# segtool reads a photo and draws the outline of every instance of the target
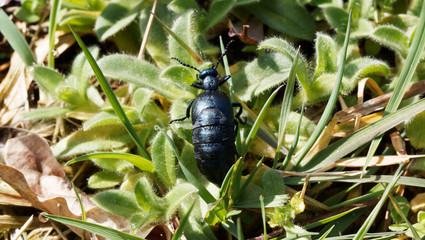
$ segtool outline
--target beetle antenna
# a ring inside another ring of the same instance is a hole
[[[173,57],[170,59],[173,59],[177,61],[184,66],[194,69],[201,73],[201,71],[195,67],[184,63],[180,60],[177,58]]]
[[[234,40],[230,40],[227,44],[224,51],[217,61],[216,65],[211,69],[216,69],[218,65],[226,54],[229,46],[233,41],[234,43]]]

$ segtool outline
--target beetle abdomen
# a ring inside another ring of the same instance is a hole
[[[212,182],[220,185],[229,170],[234,162],[236,151],[234,142],[230,142],[212,143],[203,143],[194,144],[194,155],[197,160],[197,164],[200,171],[208,180]]]
[[[233,122],[229,123],[228,119],[232,119],[233,116],[226,116],[217,108],[206,108],[201,111],[196,121],[193,125],[193,133],[192,138],[194,146],[194,152],[198,167],[201,173],[206,176],[209,181],[219,184],[222,182],[226,174],[234,162],[234,157],[236,153],[235,144],[235,135]]]

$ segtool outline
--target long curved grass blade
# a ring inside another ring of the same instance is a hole
[[[389,183],[394,175],[367,175],[360,179],[359,176],[331,176],[311,177],[308,179],[310,183],[317,182],[339,182],[362,183]],[[402,176],[398,182],[400,185],[404,185],[408,186],[425,188],[425,182],[422,178],[410,177]],[[285,184],[290,185],[302,185],[306,181],[306,177],[291,177],[289,178],[285,178]]]
[[[353,239],[353,240],[357,240],[364,239],[365,236],[372,225],[382,207],[386,201],[388,196],[402,174],[403,172],[402,170],[403,166],[401,163],[395,174],[392,180],[387,186],[380,200],[372,211],[368,216],[364,223],[358,231]]]
[[[65,217],[47,214],[43,214],[43,216],[58,222],[80,228],[98,235],[110,240],[143,240],[143,238],[141,238],[125,233],[119,231],[111,228],[96,224],[84,221],[74,219]]]
[[[66,162],[65,166],[73,164],[77,162],[94,159],[111,159],[109,158],[117,159],[121,159],[129,162],[138,168],[143,171],[153,172],[154,171],[154,167],[152,162],[140,156],[132,154],[126,153],[125,153],[103,152],[105,153],[94,153],[81,156],[78,157]]]
[[[49,27],[48,31],[49,41],[48,62],[48,66],[52,68],[54,68],[55,64],[54,63],[54,59],[55,39],[55,35],[57,24],[57,18],[59,10],[62,4],[62,0],[53,0],[52,2],[51,0],[51,5],[49,21]]]
[[[160,130],[162,134],[166,137],[167,140],[170,144],[178,160],[180,166],[184,174],[188,181],[192,184],[198,189],[200,197],[207,203],[212,203],[216,201],[216,200],[212,194],[201,184],[198,180],[188,169],[181,160],[176,147],[173,141],[165,132],[160,126],[155,126],[155,128]]]
[[[10,45],[18,54],[22,59],[26,66],[28,67],[32,65],[36,62],[33,54],[28,44],[25,39],[21,33],[14,24],[8,17],[4,10],[0,8],[0,31],[7,40]]]
[[[254,139],[255,135],[256,135],[261,123],[262,122],[271,103],[278,92],[283,86],[280,86],[272,93],[266,102],[258,115],[258,116],[253,125],[245,141],[245,143],[243,147],[241,155],[242,159],[243,159],[248,151],[248,150]]]
[[[418,64],[422,55],[423,50],[425,45],[425,41],[422,40],[425,39],[425,4],[422,4],[421,13],[418,25],[415,34],[413,38],[412,44],[408,52],[406,60],[395,85],[394,91],[384,111],[384,116],[385,116],[396,111],[400,104],[402,100],[408,86],[416,70]],[[366,163],[363,168],[362,173],[364,173],[368,164],[375,153],[382,139],[383,135],[380,135],[372,141],[368,151]]]
[[[335,105],[339,94],[339,90],[341,86],[343,75],[346,59],[346,55],[349,41],[350,37],[351,17],[351,12],[350,12],[348,20],[346,33],[343,47],[339,63],[339,66],[336,79],[336,83],[334,88],[329,99],[325,109],[313,133],[299,154],[296,162],[294,165],[295,169],[297,167],[306,155],[317,140],[328,122],[330,118]]]
[[[307,165],[303,166],[298,170],[310,172],[325,169],[341,158],[363,145],[369,141],[385,132],[389,129],[396,126],[411,117],[425,110],[425,98],[415,103],[401,109],[384,117],[378,121],[371,124],[365,127],[349,136],[338,141],[329,146],[318,153],[311,159]]]
[[[85,45],[81,39],[72,28],[70,25],[69,27],[73,34],[77,42],[83,51],[89,63],[103,90],[115,112],[125,127],[127,131],[136,145],[139,151],[142,153],[143,157],[150,160],[150,158],[147,152],[143,147],[141,141],[137,135],[136,131],[134,129],[125,113],[107,81],[98,65],[88,49],[87,49]]]
[[[285,137],[286,124],[288,119],[291,108],[293,94],[295,83],[295,77],[297,69],[297,68],[300,49],[299,47],[295,57],[291,68],[289,77],[288,78],[287,84],[282,102],[282,104],[280,116],[280,121],[278,133],[278,141],[277,148],[275,149],[280,149],[284,141]],[[274,169],[277,167],[280,151],[276,151],[273,167]]]

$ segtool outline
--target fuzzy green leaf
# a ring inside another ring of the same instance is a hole
[[[315,32],[315,27],[313,19],[308,12],[304,7],[299,5],[296,1],[288,0],[264,0],[259,3],[251,4],[246,6],[247,9],[258,18],[270,27],[283,33],[299,38],[306,40],[313,40]]]
[[[376,27],[370,35],[370,37],[377,41],[377,42],[390,48],[394,50],[400,54],[403,58],[406,58],[408,52],[410,39],[409,38],[406,34],[399,29],[395,27],[388,25],[384,26],[380,26]]]
[[[167,194],[164,198],[167,207],[166,214],[166,219],[170,218],[176,209],[181,203],[182,201],[190,195],[198,191],[197,190],[192,184],[187,183],[183,183],[176,186],[167,193]]]
[[[146,50],[155,62],[158,67],[163,68],[169,65],[170,61],[170,57],[167,44],[168,36],[162,27],[157,21],[153,21],[152,25],[150,30],[149,39],[146,46]],[[166,4],[159,1],[157,7],[155,14],[160,19],[167,24],[171,24],[174,20],[176,16],[169,11]],[[139,27],[141,32],[144,33],[148,24],[149,19],[151,16],[150,12],[152,9],[149,7],[143,9],[140,15]]]
[[[123,156],[118,156],[116,155],[126,154],[128,153],[126,153],[104,152],[106,153],[97,152],[95,153],[89,154],[78,157],[71,160],[65,163],[67,164],[64,165],[69,165],[74,163],[81,159],[82,158],[86,158],[86,160],[90,159],[95,165],[105,170],[110,171],[117,171],[119,172],[129,168],[132,168],[134,166],[128,161],[122,160]],[[142,158],[136,155],[128,154],[136,157],[140,158]],[[101,154],[106,154],[102,157]],[[152,167],[152,171],[153,169],[153,165]],[[117,158],[112,158],[115,157]]]
[[[90,78],[90,74],[92,71],[89,63],[83,52],[82,52],[76,56],[72,64],[71,73],[66,80],[70,84],[76,88],[77,88],[79,92],[82,96],[86,98],[87,96],[87,90]],[[89,47],[88,49],[95,59],[97,59],[100,50],[99,47],[94,46],[96,47]]]
[[[316,59],[316,70],[315,74],[314,79],[321,75],[325,73],[335,73],[337,70],[337,51],[336,44],[330,36],[325,34],[319,33],[316,38],[315,42],[316,54],[317,54]]]
[[[146,211],[162,211],[159,202],[160,199],[156,196],[154,192],[153,193],[152,185],[148,180],[146,177],[142,177],[137,183],[135,187],[134,192],[136,199],[137,203],[140,207]]]
[[[172,11],[178,14],[182,14],[187,11],[193,9],[199,9],[198,5],[197,4],[194,0],[173,0],[168,4],[168,8]]]
[[[282,195],[285,194],[285,186],[282,177],[276,172],[271,170],[265,172],[262,179],[263,187],[265,189],[265,193],[264,197],[266,198],[270,196],[278,195]]]
[[[143,211],[139,207],[136,200],[134,194],[124,190],[110,190],[102,192],[95,195],[92,199],[99,207],[112,213],[121,216],[128,218],[137,213]]]
[[[271,50],[275,52],[278,52],[285,55],[289,58],[291,62],[293,62],[298,51],[288,42],[282,39],[278,38],[269,38],[260,43],[259,49],[264,49]],[[296,70],[296,74],[299,81],[305,90],[310,85],[309,74],[309,69],[307,61],[302,55],[299,55],[298,62]]]
[[[234,82],[235,93],[244,101],[248,101],[258,96],[265,91],[282,83],[288,78],[292,64],[292,61],[286,55],[278,53],[272,53],[263,55],[249,63],[240,61],[236,67],[239,71],[232,74],[233,78],[239,80]]]
[[[172,87],[173,83],[165,79],[159,79],[159,69],[147,62],[128,55],[115,54],[107,56],[99,60],[98,63],[102,70],[105,76],[111,78],[133,83],[139,86],[150,89],[168,98],[179,98],[188,96],[188,93],[178,88]]]
[[[140,156],[132,154],[126,153],[107,152],[101,153],[103,152],[96,152],[98,153],[93,153],[78,157],[74,159],[67,162],[66,165],[69,165],[77,162],[91,159],[98,165],[103,168],[112,171],[121,171],[129,167],[134,166],[138,168],[143,171],[153,172],[153,167],[152,162]],[[125,160],[126,162],[120,161]]]
[[[55,89],[56,93],[55,95],[59,97],[58,98],[67,103],[74,106],[83,105],[85,102],[84,98],[82,97],[76,88],[66,85],[62,85],[60,86],[59,86]]]
[[[102,42],[104,41],[126,27],[136,18],[143,6],[145,0],[129,1],[123,1],[115,0],[108,4],[96,21],[95,28],[96,33]]]
[[[331,6],[323,8],[324,16],[331,26],[339,32],[346,32],[347,24],[348,19],[349,15],[344,9],[334,6]]]
[[[107,126],[94,127],[87,131],[80,130],[75,132],[64,138],[51,148],[56,158],[63,158],[80,154],[84,154],[89,152],[100,151],[104,151],[114,149],[118,149],[127,146],[132,140],[123,126],[119,125],[111,125]],[[138,134],[143,128],[143,126],[134,126]]]
[[[30,70],[31,74],[37,82],[42,89],[47,93],[51,94],[53,97],[58,98],[58,97],[56,93],[56,88],[61,84],[65,82],[64,78],[61,74],[50,68],[42,66],[34,66],[30,68]]]
[[[90,176],[87,183],[89,188],[96,189],[110,188],[116,186],[122,182],[124,177],[115,172],[106,171],[102,171],[94,174]]]
[[[168,46],[170,52],[170,56],[180,59],[184,63],[197,67],[201,61],[196,54],[203,54],[202,50],[203,51],[207,51],[214,47],[210,46],[206,41],[205,37],[201,33],[200,29],[202,24],[206,21],[206,18],[202,17],[203,12],[201,11],[196,12],[192,11],[189,11],[177,18],[174,22],[171,31],[179,38],[179,42],[173,37],[169,37]],[[216,50],[217,53],[217,47]]]
[[[425,148],[425,127],[424,129],[425,121],[425,112],[422,112],[413,117],[407,124],[406,127],[406,136],[409,138],[411,145],[417,149],[421,149]]]
[[[29,112],[24,114],[23,119],[24,120],[46,119],[52,118],[64,115],[74,110],[75,107],[52,107],[48,108],[39,108],[30,110]]]
[[[138,88],[133,94],[133,100],[136,110],[137,108],[138,113],[142,113],[149,103],[152,101],[151,98],[153,91],[149,89],[143,88]]]
[[[83,124],[83,128],[84,130],[88,130],[91,128],[100,126],[111,125],[117,124],[122,125],[121,121],[111,108],[107,109],[105,109],[94,116],[85,122]],[[128,107],[124,107],[125,113],[129,120],[131,124],[137,124],[141,123],[140,119],[140,115],[137,113],[136,109]]]
[[[34,23],[40,20],[42,11],[46,4],[45,1],[35,0],[23,0],[21,3],[21,7],[14,11],[14,16],[25,22],[32,23]]]
[[[90,27],[92,31],[92,27],[96,24],[96,20],[99,16],[99,12],[94,11],[80,10],[71,9],[65,13],[58,24],[58,26],[63,27],[67,27],[65,26],[71,25],[75,28],[80,29],[88,28]]]
[[[103,9],[104,9],[106,2],[103,0],[67,0],[61,5],[65,8],[75,9],[84,10],[100,11]]]
[[[171,188],[175,183],[177,178],[176,173],[176,161],[173,150],[172,150],[170,145],[163,134],[159,132],[153,141],[152,148],[152,161],[158,177],[160,178],[163,183],[167,188]]]
[[[376,59],[366,58],[357,58],[346,65],[344,72],[344,77],[346,81],[343,81],[342,89],[342,93],[347,93],[353,90],[357,85],[358,80],[368,74],[374,73],[378,73],[389,74],[390,72],[390,67],[384,62]]]

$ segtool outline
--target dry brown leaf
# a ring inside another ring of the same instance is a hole
[[[5,160],[7,165],[0,164],[0,177],[35,207],[51,214],[77,219],[81,219],[81,210],[70,181],[66,177],[61,165],[57,161],[54,157],[47,142],[36,135],[30,135],[11,139],[7,142],[3,152]],[[82,202],[87,213],[87,221],[95,223],[124,232],[129,232],[129,220],[120,216],[113,215],[98,208],[83,191],[78,190]],[[83,232],[81,229],[70,227],[77,235],[82,236]],[[150,233],[146,231],[144,234]]]

